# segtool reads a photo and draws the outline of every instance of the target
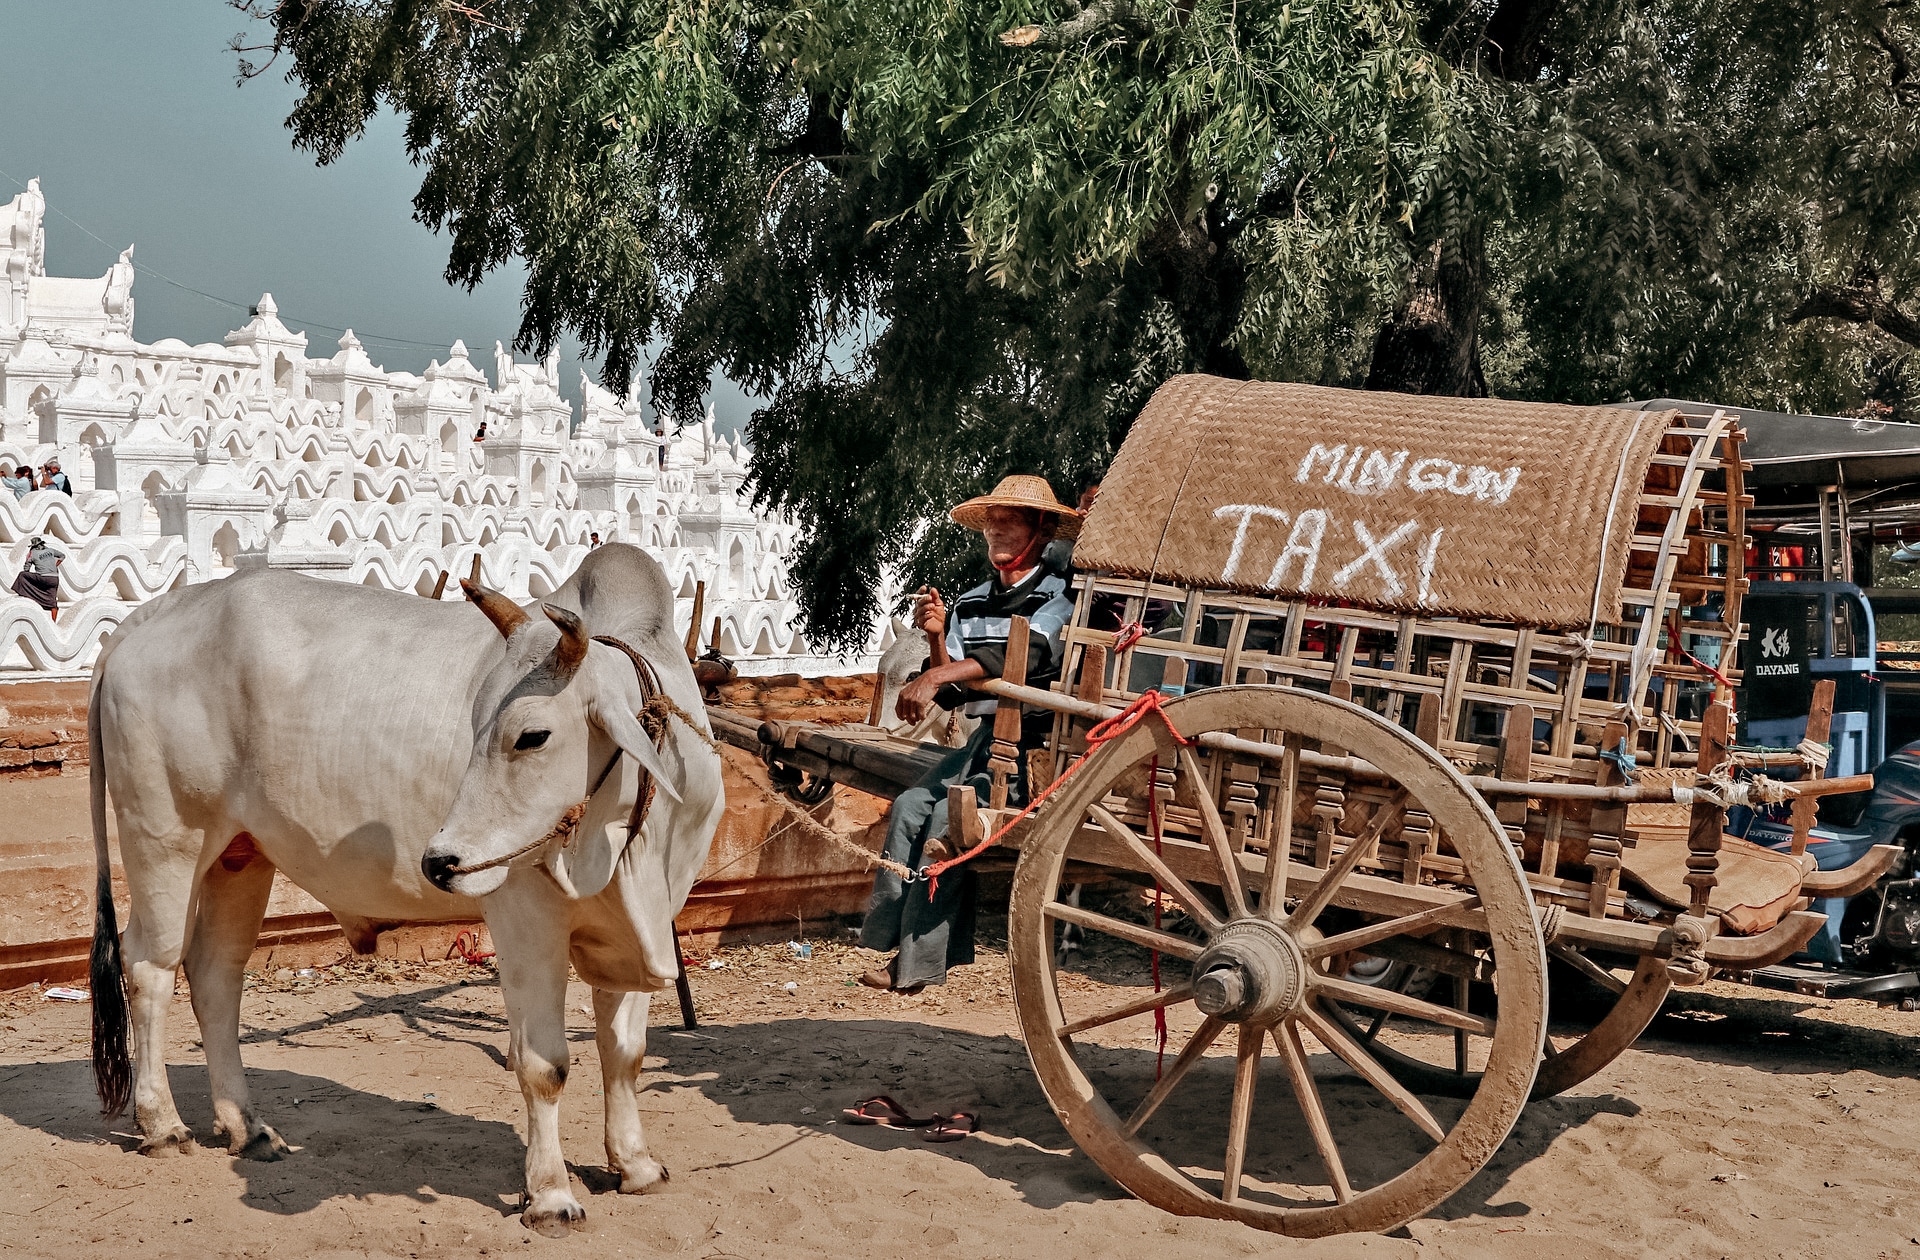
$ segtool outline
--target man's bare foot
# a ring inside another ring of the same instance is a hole
[[[859,979],[862,984],[868,987],[878,989],[890,989],[892,985],[892,979],[890,967],[881,967],[862,974]]]

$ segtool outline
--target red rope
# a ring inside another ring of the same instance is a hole
[[[1158,800],[1157,783],[1159,760],[1156,752],[1151,761],[1148,796],[1148,811],[1151,836],[1156,854],[1162,854],[1162,829]],[[1164,1068],[1164,1057],[1168,1036],[1165,1008],[1157,1005],[1153,1013],[1157,1043],[1156,1081],[1160,1081]],[[1162,927],[1162,887],[1157,874],[1154,885],[1153,927],[1158,932]],[[1150,952],[1152,982],[1156,995],[1162,991],[1160,967],[1160,952],[1156,949]]]
[[[1176,742],[1184,746],[1191,745],[1193,741],[1180,733],[1164,712],[1161,692],[1151,690],[1142,694],[1119,713],[1097,724],[1087,734],[1088,755],[1100,745],[1127,733],[1150,713],[1158,716]],[[926,868],[930,902],[937,889],[937,878],[946,871],[969,861],[996,845],[1012,828],[1036,809],[1087,762],[1084,754],[1066,773],[1057,778],[998,830],[968,851]]]
[[[454,939],[445,956],[448,961],[457,956],[470,965],[477,965],[485,959],[496,957],[494,951],[481,951],[479,932],[472,930],[461,930]]]

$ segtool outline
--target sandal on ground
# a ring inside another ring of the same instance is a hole
[[[863,1100],[856,1107],[843,1109],[843,1115],[849,1124],[872,1125],[896,1128],[924,1128],[945,1123],[949,1118],[937,1114],[924,1119],[915,1119],[890,1096],[880,1095]]]
[[[893,965],[890,961],[888,965],[865,972],[858,977],[860,983],[870,988],[892,991],[907,996],[917,995],[925,988],[924,982],[908,986],[899,986],[894,983]]]
[[[921,1135],[922,1140],[928,1142],[954,1142],[962,1140],[979,1129],[979,1119],[976,1113],[961,1111],[948,1116],[934,1116],[932,1122]]]

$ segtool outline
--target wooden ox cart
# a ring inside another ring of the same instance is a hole
[[[1577,1085],[1620,1053],[1653,1017],[1670,985],[1767,965],[1797,951],[1822,922],[1804,900],[1871,883],[1893,852],[1820,874],[1802,852],[1817,794],[1866,790],[1869,779],[1824,779],[1818,738],[1786,751],[1734,747],[1729,703],[1742,659],[1743,497],[1739,427],[1725,416],[1397,396],[1183,376],[1160,388],[1128,435],[1076,545],[1077,601],[1061,684],[1026,687],[1017,621],[1007,677],[978,684],[999,699],[992,806],[955,794],[956,833],[1018,852],[1008,925],[1018,1019],[1041,1085],[1075,1141],[1118,1183],[1161,1208],[1300,1235],[1387,1229],[1430,1209],[1464,1185],[1498,1148],[1528,1099]],[[921,762],[874,730],[783,725],[765,731],[773,761],[882,792]],[[1160,983],[1123,1000],[1079,981],[1054,948],[1062,925],[1154,952]],[[1029,781],[1053,787],[1024,818],[1004,807],[1024,705],[1056,714],[1049,746],[1028,755]],[[1605,994],[1597,1023],[1571,1036],[1548,1036],[1549,963]],[[1800,844],[1778,855],[1722,834],[1734,804],[1791,810]],[[1111,1037],[1147,1028],[1158,1012],[1176,1032],[1157,1073],[1120,1070]],[[1089,905],[1077,892],[1091,878],[1130,890]]]

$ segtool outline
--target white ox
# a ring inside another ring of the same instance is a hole
[[[570,1064],[564,1011],[569,962],[592,986],[604,1085],[606,1153],[624,1192],[641,1193],[667,1178],[647,1149],[636,1106],[650,995],[677,976],[672,923],[704,861],[723,808],[720,758],[706,742],[700,694],[672,623],[673,596],[657,563],[633,546],[601,547],[533,618],[499,594],[468,587],[474,608],[268,570],[178,590],[137,610],[100,656],[91,692],[91,793],[98,876],[93,972],[95,1081],[110,1115],[133,1099],[145,1153],[191,1147],[164,1076],[165,1021],[177,968],[184,964],[209,1068],[217,1135],[237,1154],[272,1160],[289,1148],[250,1107],[237,1036],[242,981],[277,868],[333,911],[358,949],[370,950],[382,926],[483,916],[494,940],[510,1027],[510,1057],[529,1111],[524,1222],[549,1234],[583,1218],[559,1148],[558,1102]],[[643,694],[630,657],[588,635],[618,638],[653,666],[663,691],[698,727],[671,719],[656,747],[637,719]],[[105,807],[112,796],[132,908],[122,945],[110,893]],[[541,839],[580,801],[586,814],[563,847],[557,838],[508,865],[470,870]],[[626,832],[644,770],[660,785],[636,840]]]

